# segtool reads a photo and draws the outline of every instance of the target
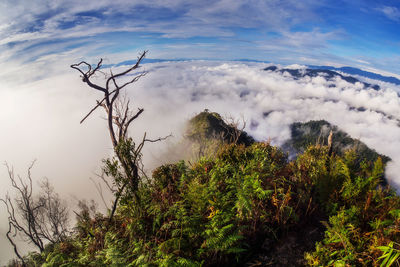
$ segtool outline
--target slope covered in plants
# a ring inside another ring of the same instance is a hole
[[[47,247],[43,253],[30,253],[27,260],[31,266],[235,266],[374,266],[395,261],[399,253],[397,243],[400,238],[400,199],[390,188],[381,185],[384,175],[384,162],[379,156],[374,162],[362,157],[354,149],[339,153],[330,153],[328,147],[323,145],[309,146],[295,160],[289,161],[286,154],[279,148],[263,142],[256,142],[246,145],[226,142],[219,145],[214,155],[201,157],[196,163],[190,164],[182,161],[157,167],[148,182],[140,182],[135,200],[129,195],[122,196],[113,221],[84,205],[78,214],[76,227],[68,239]]]

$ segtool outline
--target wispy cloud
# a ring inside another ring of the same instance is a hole
[[[228,0],[195,2],[189,3],[185,1],[154,1],[150,3],[146,1],[115,1],[111,4],[107,1],[99,1],[82,4],[78,1],[48,1],[42,0],[38,2],[22,1],[17,4],[13,1],[6,1],[1,4],[0,13],[0,50],[7,50],[10,46],[20,48],[15,50],[15,55],[18,56],[23,53],[27,42],[32,45],[45,46],[50,42],[56,40],[61,44],[63,40],[74,38],[89,38],[95,43],[95,37],[101,34],[116,32],[131,32],[158,33],[160,38],[181,38],[204,37],[223,38],[236,37],[236,28],[262,28],[271,31],[287,31],[295,24],[304,21],[308,21],[316,16],[313,12],[313,7],[317,5],[317,1],[308,0],[300,4],[296,1],[236,1]],[[67,48],[60,46],[60,51]]]
[[[113,28],[141,29],[146,31],[159,32],[169,36],[202,36],[206,31],[195,32],[191,30],[193,26],[199,30],[203,27],[217,29],[219,30],[213,33],[217,36],[223,32],[230,32],[229,27],[258,27],[267,26],[271,29],[287,28],[297,22],[308,19],[313,16],[312,11],[312,1],[305,1],[311,5],[298,4],[294,1],[255,1],[251,3],[244,1],[220,0],[222,1],[209,1],[198,3],[188,3],[184,1],[154,1],[150,3],[143,1],[115,1],[111,4],[107,1],[96,1],[96,4],[88,3],[83,5],[76,1],[62,1],[53,3],[45,1],[36,2],[24,1],[23,8],[17,8],[12,12],[7,12],[16,4],[3,3],[2,13],[2,27],[13,20],[12,24],[7,26],[8,33],[13,31],[13,35],[32,31],[42,33],[52,33],[58,36],[63,32],[70,32],[75,29],[79,32],[82,27],[88,30],[99,27],[108,29]]]
[[[394,21],[400,22],[400,9],[396,7],[392,6],[384,6],[376,9],[381,12],[388,18]]]
[[[324,32],[317,28],[315,28],[310,31],[283,31],[273,37],[269,39],[256,42],[258,48],[272,51],[289,50],[293,53],[294,52],[305,55],[309,52],[314,52],[328,50],[329,46],[329,41],[342,39],[347,36],[344,32],[339,30]]]
[[[333,62],[335,64],[347,62],[366,66],[364,62],[347,60],[359,57],[358,50],[369,63],[367,53],[385,50],[376,48],[377,44],[384,44],[373,39],[369,42],[375,45],[374,49],[365,50],[354,47],[360,29],[351,29],[358,22],[358,14],[345,16],[343,11],[354,12],[354,6],[343,3],[343,8],[337,5],[333,6],[326,1],[307,0],[303,1],[288,0],[284,1],[272,0],[239,1],[229,0],[190,2],[182,0],[171,1],[117,0],[113,1],[103,0],[87,2],[83,5],[78,0],[62,1],[39,0],[34,2],[25,0],[14,1],[6,0],[0,3],[0,60],[5,63],[12,61],[22,64],[50,54],[56,55],[68,51],[76,51],[75,57],[71,53],[70,58],[89,57],[95,53],[100,56],[122,53],[144,49],[151,49],[153,54],[171,58],[185,57],[226,59],[243,58],[243,55],[256,59],[287,62],[287,58],[295,59],[303,58],[305,63],[313,64],[317,61]],[[384,6],[378,11],[394,19],[398,19],[399,8],[394,6]],[[398,69],[399,64],[395,62],[389,65],[382,58],[378,57],[370,63],[378,62],[385,70]],[[213,48],[206,51],[201,43],[208,45]],[[339,50],[336,44],[339,40],[342,44]],[[178,46],[191,48],[179,50]],[[362,31],[368,31],[369,27],[364,27]],[[342,21],[349,23],[344,26]],[[94,45],[97,50],[91,50]],[[352,51],[350,55],[346,49]]]

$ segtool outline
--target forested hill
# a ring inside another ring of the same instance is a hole
[[[293,155],[296,155],[305,151],[308,146],[320,144],[323,145],[327,145],[328,137],[332,130],[332,144],[334,152],[342,156],[350,149],[354,149],[359,157],[368,161],[376,161],[380,156],[385,164],[390,160],[390,158],[377,152],[369,147],[359,140],[353,138],[341,130],[336,126],[332,125],[328,122],[323,120],[311,121],[303,123],[299,122],[290,125],[291,134],[291,138],[281,147],[286,151]]]
[[[284,143],[281,147],[282,150],[289,153],[289,157],[293,158],[302,153],[311,145],[327,145],[329,135],[332,130],[332,151],[342,157],[348,150],[354,149],[357,155],[363,160],[374,162],[380,157],[385,164],[391,159],[388,156],[380,154],[375,151],[359,140],[353,138],[345,132],[341,130],[336,126],[324,120],[317,121],[297,122],[290,124],[291,138]],[[236,132],[235,130],[238,125],[228,125],[219,114],[214,112],[204,111],[195,116],[189,120],[185,137],[196,143],[200,143],[205,141],[210,142],[214,139],[219,139],[228,144],[232,139],[236,138],[238,144],[244,144],[248,146],[256,141],[244,131]],[[233,137],[234,133],[239,136]]]

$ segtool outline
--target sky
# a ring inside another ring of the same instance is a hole
[[[64,71],[64,60],[82,58],[91,58],[96,59],[100,56],[107,57],[111,63],[134,58],[139,50],[149,50],[152,58],[176,59],[180,58],[229,60],[242,59],[266,60],[272,62],[350,66],[384,71],[400,75],[400,5],[399,1],[365,0],[344,1],[308,0],[301,1],[293,0],[236,0],[204,1],[162,0],[149,1],[105,0],[83,2],[74,0],[40,0],[36,1],[2,0],[0,4],[0,63],[8,66],[2,76],[17,72],[28,63],[33,63],[38,68],[49,63],[56,63]],[[49,71],[34,71],[26,65],[30,70],[32,76],[41,77]]]
[[[148,58],[158,59],[185,60],[144,64],[142,68],[149,73],[127,91],[134,108],[143,107],[145,111],[132,127],[130,134],[139,139],[145,131],[154,139],[172,133],[174,137],[162,144],[149,144],[145,149],[145,166],[153,167],[164,162],[161,156],[181,137],[185,121],[206,108],[224,115],[245,119],[251,127],[245,129],[258,140],[272,140],[273,144],[280,145],[290,137],[289,125],[293,122],[324,118],[381,153],[393,158],[386,171],[391,184],[398,188],[400,183],[400,126],[400,86],[360,77],[364,82],[380,84],[381,90],[365,89],[359,84],[350,84],[340,78],[329,82],[323,77],[294,79],[288,74],[262,71],[265,67],[275,64],[282,67],[302,68],[306,65],[350,66],[400,78],[400,3],[396,1],[293,1],[245,1],[233,0],[211,1],[100,1],[36,1],[0,0],[0,123],[0,162],[8,162],[23,178],[30,163],[37,160],[33,169],[34,187],[42,177],[48,177],[55,189],[72,207],[80,198],[97,199],[100,208],[104,209],[92,181],[100,171],[102,159],[111,155],[112,151],[103,114],[99,110],[82,124],[78,123],[101,96],[83,84],[77,72],[68,67],[82,59],[95,64],[102,57],[106,65],[135,59],[141,51],[148,50]],[[4,207],[0,206],[0,264],[5,264],[13,254],[4,236],[7,226]],[[10,189],[6,169],[0,165],[0,198]],[[246,59],[255,61],[234,61],[239,59]]]

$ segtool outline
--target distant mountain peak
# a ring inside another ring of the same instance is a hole
[[[311,66],[307,66],[311,69],[322,69],[329,70],[338,71],[351,75],[357,75],[372,79],[379,80],[385,82],[394,83],[392,84],[400,85],[400,80],[397,78],[390,76],[383,76],[383,75],[372,72],[367,71],[352,67],[347,66],[338,68],[330,66],[319,66],[309,65]]]
[[[364,88],[371,88],[375,90],[380,90],[380,85],[373,85],[369,83],[363,82],[351,76],[346,76],[336,71],[325,68],[303,68],[299,69],[287,68],[279,68],[276,66],[270,66],[264,69],[266,71],[278,72],[282,73],[288,73],[295,79],[297,79],[308,76],[311,77],[315,77],[322,76],[327,80],[331,80],[338,77],[352,84],[359,83],[363,84]]]
[[[307,122],[295,122],[290,125],[291,135],[291,139],[286,142],[282,147],[284,150],[289,151],[292,156],[302,153],[310,145],[314,145],[318,144],[322,145],[326,145],[330,131],[333,135],[333,148],[336,154],[343,155],[348,149],[355,149],[356,153],[363,159],[373,162],[380,156],[385,163],[391,160],[389,157],[378,153],[359,140],[353,138],[345,132],[340,129],[336,126],[329,123],[328,121],[322,120],[316,121],[312,120]]]

